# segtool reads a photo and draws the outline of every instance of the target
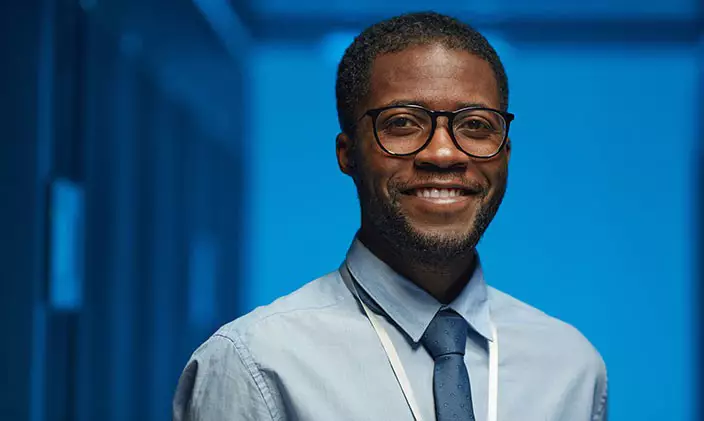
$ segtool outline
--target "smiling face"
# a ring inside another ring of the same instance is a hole
[[[402,157],[392,156],[382,150],[375,140],[372,118],[366,117],[359,121],[354,142],[344,134],[338,135],[337,154],[341,169],[355,179],[362,209],[361,237],[379,239],[403,256],[410,253],[417,258],[435,261],[454,257],[475,247],[501,203],[506,188],[510,143],[491,159],[478,159],[468,156],[456,147],[448,131],[447,118],[440,116],[436,130],[427,147],[413,155]],[[369,94],[358,110],[360,115],[367,110],[400,103],[420,105],[432,110],[457,110],[471,104],[496,109],[500,108],[500,98],[496,80],[491,67],[486,61],[463,50],[448,49],[440,44],[412,46],[400,52],[384,54],[377,57],[372,66]]]

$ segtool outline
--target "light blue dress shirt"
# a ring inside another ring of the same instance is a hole
[[[297,420],[412,421],[412,415],[377,336],[356,299],[343,282],[339,270],[309,283],[298,290],[225,325],[195,351],[181,376],[173,402],[174,421]],[[471,327],[466,346],[465,361],[469,373],[476,420],[487,421],[488,341],[492,340],[490,318],[496,326],[499,339],[499,399],[498,420],[503,421],[606,421],[607,380],[604,362],[593,346],[573,327],[486,285],[481,267],[478,265],[470,281],[457,298],[447,306],[461,315]],[[435,420],[432,376],[434,361],[418,341],[434,316],[444,306],[426,292],[398,274],[355,239],[348,253],[346,261],[364,299],[374,311],[387,316],[382,321],[398,352],[425,420]]]

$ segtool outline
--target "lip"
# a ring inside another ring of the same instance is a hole
[[[414,208],[421,213],[430,214],[448,214],[461,212],[470,207],[479,194],[473,189],[469,189],[465,186],[429,184],[406,190],[401,196],[403,202],[405,202],[409,208]],[[460,189],[464,191],[463,195],[448,197],[430,197],[418,196],[412,191],[424,188],[453,189]]]
[[[468,196],[475,195],[481,191],[475,186],[469,186],[465,184],[457,183],[437,183],[428,183],[416,184],[409,186],[403,190],[402,194],[409,195],[413,195],[410,192],[421,189],[450,189],[461,190],[466,193],[462,196]]]
[[[460,204],[463,205],[468,202],[474,199],[475,195],[465,195],[450,197],[441,197],[437,198],[425,197],[407,194],[404,194],[403,197],[407,200],[415,202],[426,203],[430,205],[441,206],[448,206],[456,204]]]

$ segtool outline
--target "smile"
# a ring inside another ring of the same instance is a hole
[[[417,202],[419,206],[424,203],[428,206],[435,206],[442,205],[442,210],[449,210],[448,205],[464,206],[476,193],[466,189],[454,187],[418,187],[404,192],[405,196],[412,198],[412,202]],[[435,208],[428,208],[429,211]]]
[[[416,195],[414,196],[425,198],[451,198],[460,196],[464,196],[469,195],[467,191],[461,189],[449,188],[451,189],[443,188],[422,188],[410,191]]]

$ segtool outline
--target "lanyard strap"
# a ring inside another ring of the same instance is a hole
[[[498,363],[499,359],[498,340],[498,333],[495,325],[490,318],[490,324],[493,340],[489,341],[489,368],[488,391],[488,410],[487,421],[498,421]]]
[[[360,300],[367,316],[373,326],[390,362],[394,373],[409,407],[416,421],[423,421],[422,416],[406,373],[396,350],[385,329],[379,322],[379,316],[373,312]]]
[[[420,410],[403,365],[393,344],[386,330],[380,321],[381,317],[369,309],[359,295],[352,275],[345,262],[344,270],[340,271],[344,282],[351,290],[361,305],[374,330],[381,343],[395,376],[413,416],[415,421],[423,421]],[[498,413],[498,334],[494,323],[490,320],[493,341],[489,341],[489,367],[488,390],[488,408],[487,421],[497,421]]]

